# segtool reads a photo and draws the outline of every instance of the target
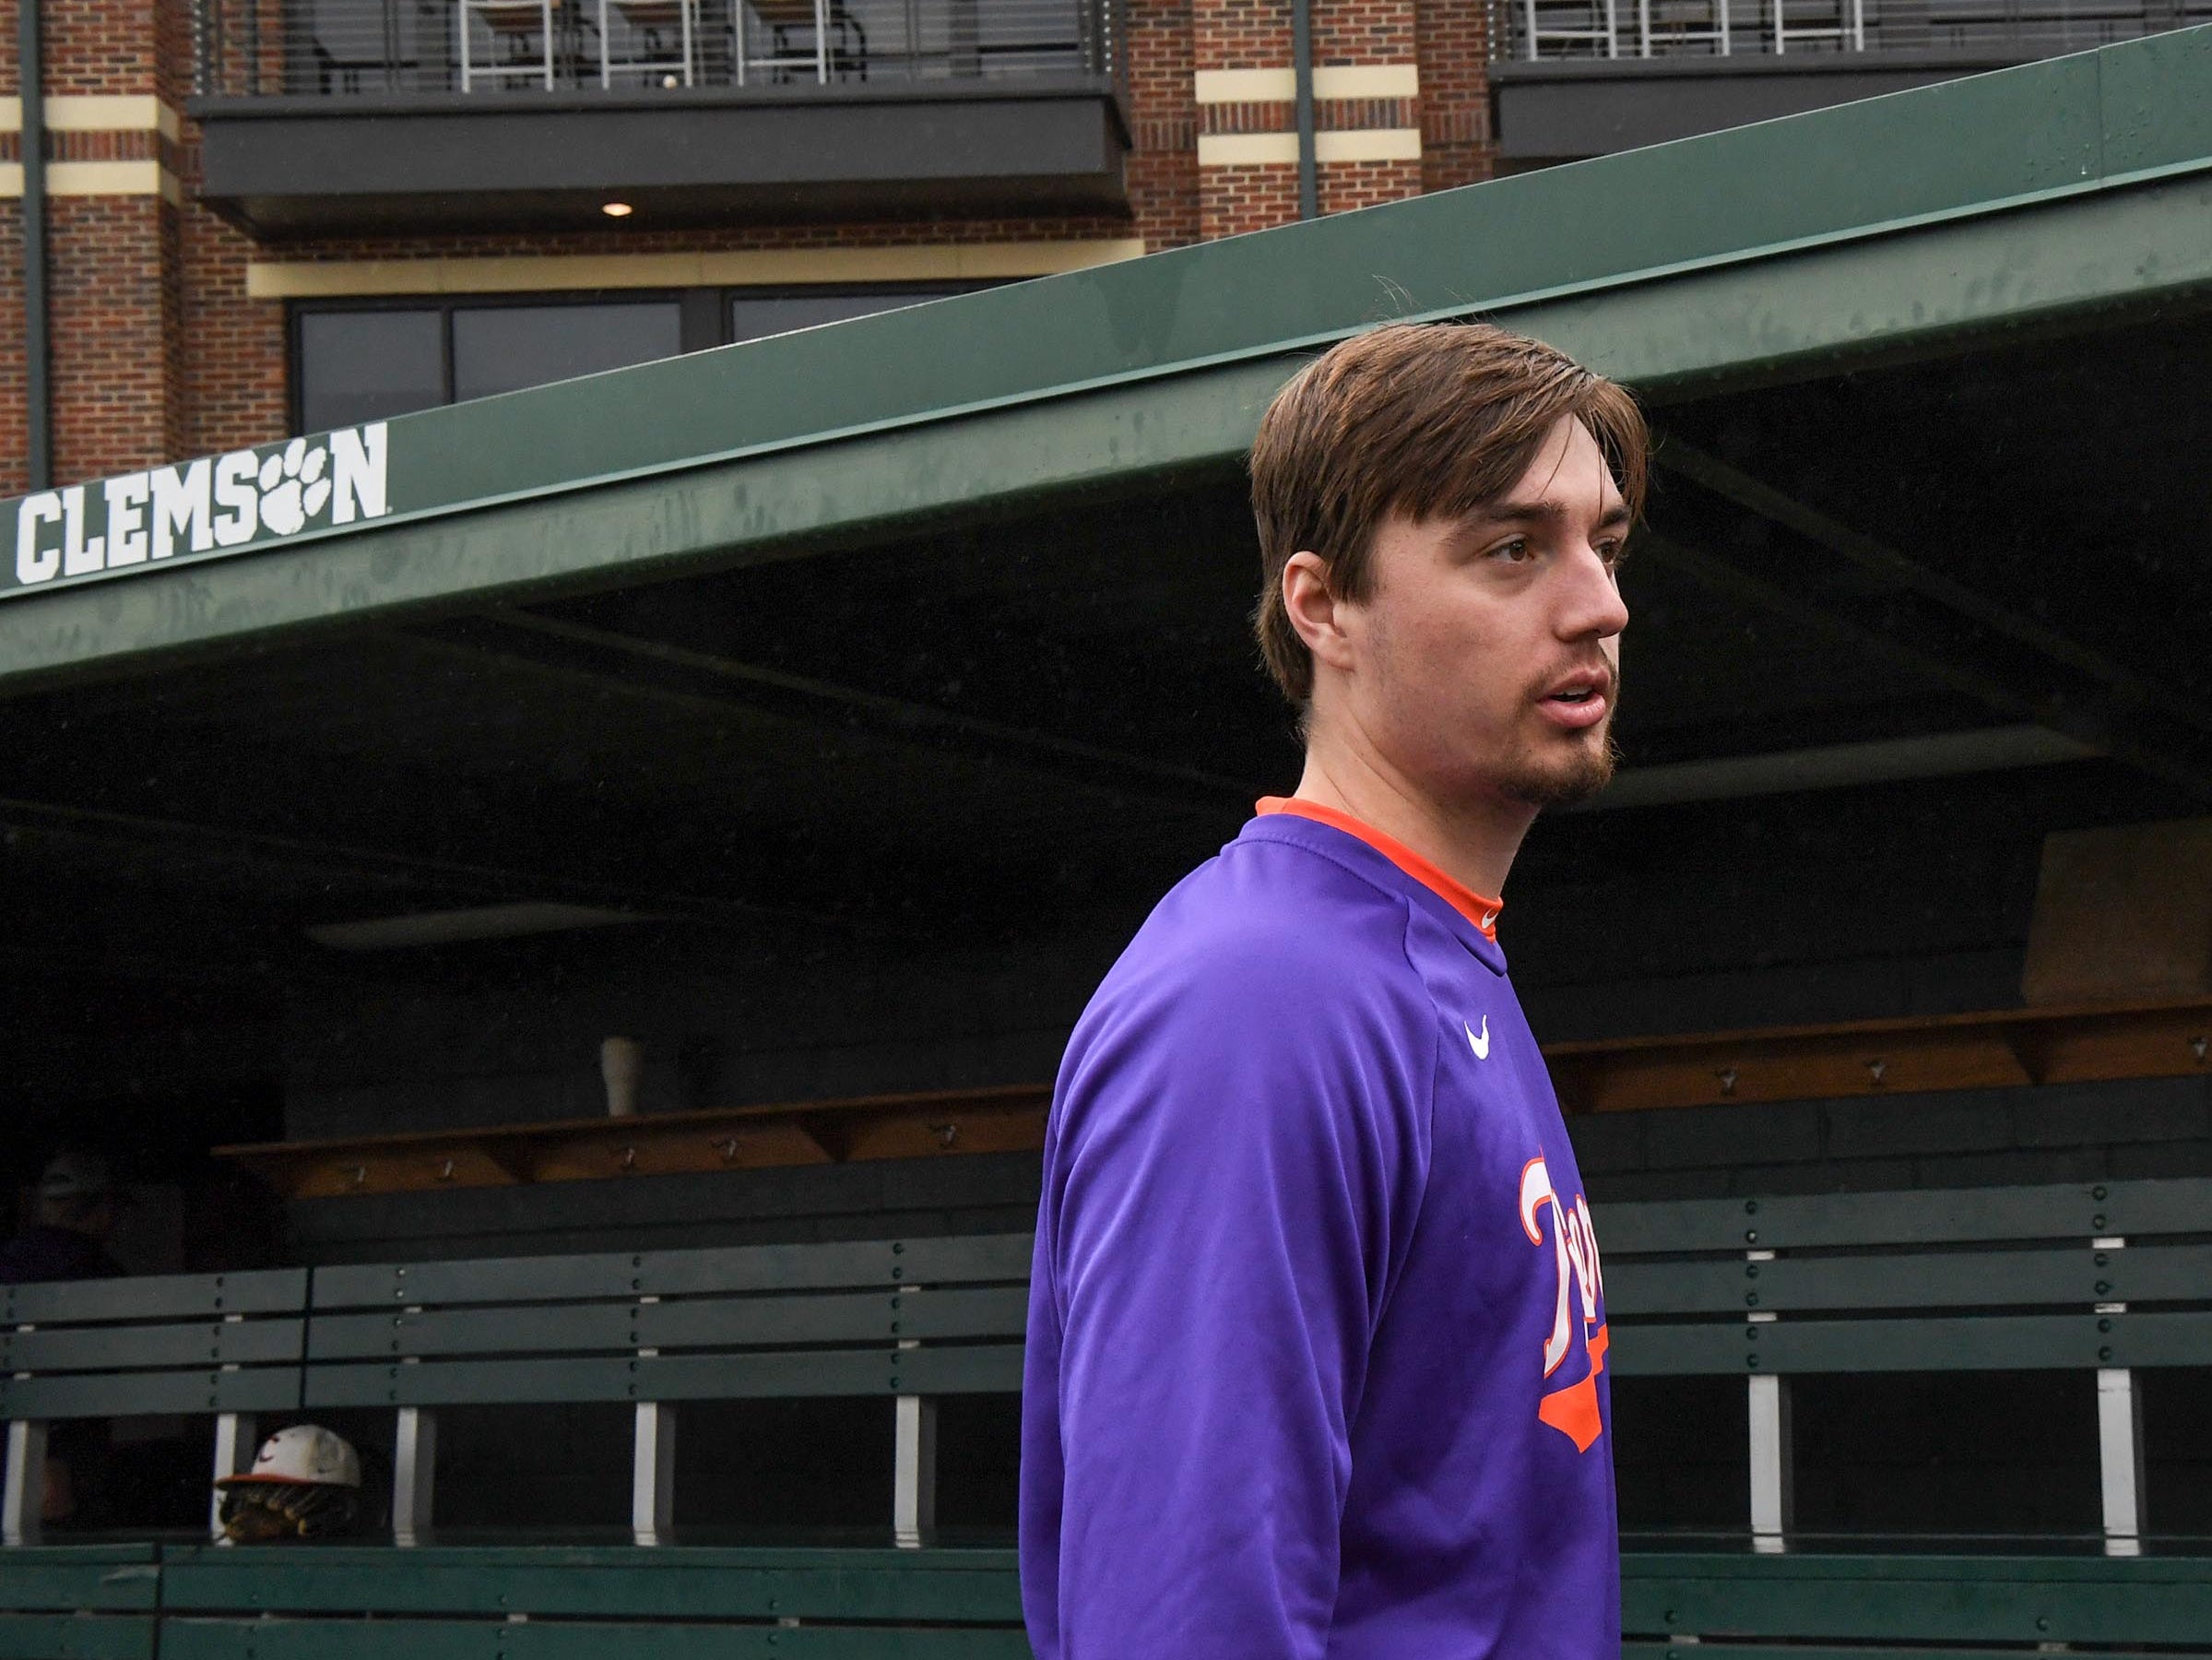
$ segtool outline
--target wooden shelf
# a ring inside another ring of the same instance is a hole
[[[1564,1110],[1572,1113],[2088,1082],[2206,1073],[2212,1026],[2212,998],[2117,1002],[1555,1045],[1544,1050]]]
[[[264,1144],[214,1149],[261,1176],[287,1200],[462,1188],[1042,1149],[1049,1085],[1019,1085],[990,1089],[901,1095],[312,1142]]]
[[[2212,997],[1556,1044],[1544,1050],[1563,1108],[1569,1114],[2212,1073]],[[1051,1088],[1035,1085],[384,1136],[216,1148],[296,1199],[1042,1149]]]

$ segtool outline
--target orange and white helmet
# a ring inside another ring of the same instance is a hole
[[[361,1463],[357,1452],[345,1438],[324,1427],[302,1423],[281,1429],[264,1441],[249,1471],[218,1479],[218,1488],[254,1484],[334,1486],[358,1489],[361,1485]]]

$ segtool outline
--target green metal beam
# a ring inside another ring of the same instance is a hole
[[[1767,378],[1815,375],[1871,358],[1939,351],[2212,298],[2212,30],[2197,30],[1145,259],[390,421],[386,515],[347,527],[253,535],[227,556],[137,566],[23,593],[0,610],[0,677],[24,685],[237,644],[283,629],[471,608],[817,550],[1089,492],[1153,487],[1177,469],[1233,465],[1272,391],[1307,351],[1388,316],[1489,315],[1546,338],[1655,398]]]

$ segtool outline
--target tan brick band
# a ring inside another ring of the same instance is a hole
[[[380,295],[524,292],[559,290],[979,280],[1045,276],[1135,258],[1145,251],[1141,238],[1053,242],[736,250],[716,252],[302,262],[252,261],[246,267],[246,293],[253,299],[296,299]]]
[[[182,126],[178,113],[152,95],[53,95],[44,100],[44,123],[49,129],[66,132],[154,131],[173,141],[181,139]],[[20,96],[0,97],[0,132],[21,132],[23,105]]]
[[[113,155],[115,148],[137,148],[118,142],[105,158],[84,158],[81,145],[68,141],[85,135],[109,136],[121,142],[139,134],[155,136],[141,143],[181,142],[181,121],[175,111],[151,95],[54,95],[43,100],[43,118],[50,132],[64,136],[56,146],[65,153],[46,162],[46,190],[56,196],[157,196],[182,207],[184,193],[177,174],[157,159]],[[0,163],[0,199],[20,198],[25,185],[19,147],[10,146],[18,159]],[[24,103],[19,96],[0,97],[0,135],[20,135]]]
[[[1314,70],[1314,97],[1322,100],[1414,98],[1419,94],[1418,66],[1413,63],[1319,66]],[[1291,101],[1296,98],[1295,69],[1284,67],[1196,71],[1193,77],[1195,100],[1199,104]]]
[[[1320,165],[1390,160],[1418,160],[1422,155],[1422,137],[1417,126],[1318,132],[1315,136],[1315,160]],[[1198,141],[1198,159],[1201,168],[1295,165],[1298,160],[1298,138],[1295,133],[1201,134]]]

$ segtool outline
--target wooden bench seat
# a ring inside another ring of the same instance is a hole
[[[2015,1370],[2073,1370],[2096,1393],[2104,1534],[2115,1555],[2140,1547],[2141,1422],[2133,1373],[2143,1368],[2212,1366],[2212,1181],[2186,1180],[1625,1204],[1597,1211],[1611,1338],[1608,1361],[1621,1375],[1738,1375],[1747,1379],[1754,1542],[1778,1551],[1792,1529],[1788,1380],[1792,1375]]]
[[[683,1400],[879,1396],[895,1411],[894,1528],[899,1540],[915,1545],[934,1524],[935,1400],[942,1395],[1019,1392],[1031,1242],[1028,1234],[325,1268],[313,1279],[303,1397],[306,1408],[388,1406],[396,1412],[393,1531],[403,1541],[422,1537],[433,1512],[436,1407],[463,1405],[607,1402],[634,1405],[633,1528],[641,1543],[668,1534],[675,1477],[675,1406]]]
[[[247,1413],[385,1407],[396,1414],[393,1533],[403,1542],[425,1538],[433,1512],[436,1410],[467,1404],[619,1403],[633,1407],[633,1533],[643,1543],[668,1537],[677,1474],[676,1410],[683,1401],[881,1396],[894,1411],[893,1537],[917,1546],[933,1526],[936,1401],[947,1395],[1018,1392],[1031,1243],[1027,1234],[322,1268],[288,1274],[14,1288],[1,1349],[0,1408],[12,1421],[11,1492],[28,1492],[30,1440],[42,1417],[187,1409],[222,1415],[234,1462]],[[1747,1381],[1751,1535],[1764,1549],[1780,1549],[1792,1531],[1788,1380],[1796,1375],[2047,1369],[2076,1373],[2096,1397],[2105,1539],[2114,1553],[2139,1547],[2141,1426],[2134,1374],[2144,1368],[2212,1366],[2212,1181],[2175,1180],[1611,1204],[1598,1210],[1611,1331],[1607,1365],[1623,1376],[1738,1376]]]

